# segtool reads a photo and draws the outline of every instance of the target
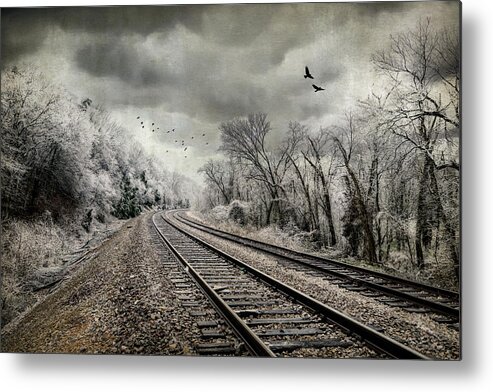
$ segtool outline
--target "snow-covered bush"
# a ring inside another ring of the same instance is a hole
[[[228,207],[229,207],[228,218],[241,225],[245,225],[247,223],[248,205],[237,200],[233,200]]]

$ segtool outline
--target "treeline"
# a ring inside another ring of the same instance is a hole
[[[95,220],[102,222],[110,215],[123,219],[136,216],[146,207],[158,206],[173,207],[188,207],[193,185],[186,177],[166,170],[164,163],[146,153],[136,140],[123,127],[116,123],[104,109],[93,105],[89,98],[81,101],[62,88],[50,82],[40,73],[31,67],[14,67],[2,71],[2,133],[1,154],[2,218],[34,218],[47,212],[55,221],[61,223],[75,220],[88,231]]]
[[[308,233],[314,246],[338,249],[374,264],[382,264],[410,271],[434,270],[435,274],[452,279],[458,276],[459,260],[459,172],[459,115],[460,59],[458,32],[446,30],[435,31],[429,20],[419,24],[414,30],[391,37],[389,48],[372,57],[377,76],[375,91],[366,99],[357,103],[341,122],[314,131],[297,122],[291,122],[280,145],[273,147],[267,141],[271,128],[266,114],[259,113],[225,122],[220,125],[223,152],[227,158],[220,160],[211,160],[201,168],[207,181],[206,200],[208,208],[231,203],[243,206],[242,222],[261,227],[273,224],[281,227],[291,224]]]

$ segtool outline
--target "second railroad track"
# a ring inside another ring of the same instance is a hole
[[[399,308],[409,312],[420,313],[431,313],[436,322],[449,324],[453,329],[458,329],[460,314],[460,305],[458,293],[409,280],[313,255],[239,236],[211,227],[185,217],[181,211],[171,213],[173,217],[183,224],[223,239],[228,240],[277,257],[289,267],[300,269],[324,278],[337,285],[350,291],[354,291],[390,306]]]
[[[373,358],[427,359],[427,357],[399,342],[289,286],[237,259],[225,253],[181,228],[164,214],[158,213],[153,216],[153,224],[158,234],[184,270],[209,300],[228,326],[243,343],[248,355],[268,357],[290,357]],[[210,330],[208,335],[213,336],[216,331]]]

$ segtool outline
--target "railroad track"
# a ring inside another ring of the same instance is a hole
[[[159,236],[187,274],[214,307],[221,319],[242,343],[247,355],[267,357],[290,357],[373,358],[428,359],[427,357],[402,344],[273,278],[214,247],[182,229],[161,213],[153,215],[153,224]],[[204,354],[220,353],[221,347],[232,343],[213,340],[214,336],[225,339],[217,327],[219,321],[199,321],[204,328],[203,332],[212,338]],[[207,315],[202,310],[202,304],[198,301],[191,312]]]
[[[179,211],[175,211],[172,216],[183,224],[224,239],[279,257],[286,266],[320,277],[348,290],[353,291],[374,299],[392,307],[396,307],[412,313],[433,313],[432,317],[436,322],[448,324],[453,329],[459,329],[460,307],[458,293],[378,272],[336,261],[304,253],[239,236],[220,230],[211,227],[184,217]]]

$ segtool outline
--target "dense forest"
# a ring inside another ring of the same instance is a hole
[[[258,229],[272,224],[305,233],[308,245],[316,249],[336,249],[347,255],[374,265],[385,266],[452,287],[457,284],[459,275],[460,185],[459,139],[460,49],[458,31],[435,30],[429,20],[422,22],[413,30],[391,37],[389,48],[374,55],[371,60],[375,69],[376,81],[372,93],[365,99],[360,101],[337,123],[313,130],[294,120],[284,131],[285,137],[282,143],[274,145],[268,141],[272,128],[266,113],[257,113],[223,122],[220,128],[224,159],[209,160],[200,170],[206,179],[207,185],[203,208],[217,210],[226,204],[228,217],[243,226],[248,225]]]
[[[97,229],[104,230],[110,221],[135,217],[147,208],[158,207],[163,208],[190,207],[196,184],[183,175],[166,169],[166,162],[147,153],[125,127],[112,120],[110,114],[87,98],[81,99],[48,80],[33,66],[14,66],[2,71],[1,189],[2,237],[2,314],[4,324],[33,301],[30,284],[41,269],[60,266],[62,256],[90,238]]]
[[[165,163],[146,153],[124,127],[113,121],[108,113],[101,107],[93,107],[91,99],[85,99],[80,102],[61,87],[52,84],[34,69],[14,67],[2,73],[2,178],[2,213],[4,218],[15,217],[35,217],[46,211],[51,213],[55,221],[80,219],[88,231],[93,218],[103,222],[110,214],[119,218],[129,218],[138,215],[145,206],[183,206],[191,204],[188,198],[190,181],[178,174],[167,171]]]

